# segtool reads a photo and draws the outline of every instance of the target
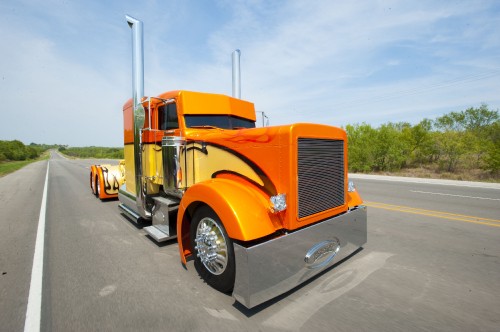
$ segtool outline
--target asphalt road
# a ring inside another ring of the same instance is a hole
[[[147,237],[142,229],[120,215],[116,200],[101,202],[91,195],[88,180],[89,165],[97,162],[92,160],[66,160],[55,153],[51,158],[48,184],[41,320],[41,331],[430,331],[500,331],[500,189],[391,181],[372,179],[355,179],[358,189],[369,206],[369,232],[367,246],[353,257],[291,292],[251,310],[244,309],[229,296],[213,290],[200,279],[191,265],[185,270],[180,263],[176,242],[158,245]],[[39,214],[47,165],[47,161],[35,163],[0,180],[0,331],[22,331],[24,327]]]

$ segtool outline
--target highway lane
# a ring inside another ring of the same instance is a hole
[[[12,174],[0,178],[0,312],[0,331],[22,331],[24,324],[29,288],[36,234],[47,164],[45,160],[27,166]]]
[[[396,182],[376,180],[378,177],[353,175],[352,180],[358,185],[364,200],[395,205],[410,206],[415,208],[442,211],[446,211],[457,214],[466,215],[470,215],[488,219],[500,219],[500,184],[485,184],[484,187],[466,187],[457,185],[460,181],[449,181],[443,180],[441,185],[436,184],[404,182]],[[421,181],[427,181],[423,179]]]
[[[402,206],[499,220],[499,190],[355,179],[363,198],[373,207],[369,208],[369,243],[355,256],[293,291],[252,310],[248,310],[237,304],[230,296],[214,291],[200,280],[190,263],[186,271],[180,263],[176,244],[158,245],[149,239],[141,229],[121,216],[114,200],[101,202],[91,195],[88,183],[88,172],[93,160],[66,160],[55,154],[50,162],[41,329],[47,331],[90,331],[99,330],[122,331],[212,331],[291,331],[369,331],[409,331],[432,330],[445,331],[498,330],[500,326],[500,291],[497,285],[500,274],[500,227],[420,214],[394,209]],[[24,322],[33,248],[46,163],[31,165],[30,181],[37,188],[30,196],[32,203],[24,205],[5,200],[6,186],[17,181],[19,171],[0,180],[0,203],[3,209],[11,206],[7,224],[3,218],[0,227],[1,271],[9,267],[8,280],[0,276],[0,323],[11,331],[21,331]],[[19,221],[12,218],[24,208],[28,225],[14,237],[9,225]],[[10,270],[19,256],[24,257],[18,269],[10,276]],[[12,196],[21,201],[27,199],[21,191]],[[471,200],[461,196],[489,198]]]
[[[94,161],[78,161],[56,158],[51,161],[52,178],[47,220],[48,224],[47,238],[48,246],[47,269],[44,290],[44,311],[41,329],[49,331],[80,331],[113,330],[119,331],[160,330],[167,326],[173,330],[196,330],[197,321],[191,318],[197,309],[189,306],[189,297],[194,298],[195,287],[182,290],[178,284],[189,279],[179,262],[175,245],[160,247],[148,239],[142,231],[119,214],[116,201],[101,202],[91,195],[88,183],[88,166]]]

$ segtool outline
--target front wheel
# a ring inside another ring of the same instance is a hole
[[[217,215],[209,206],[204,206],[196,210],[190,228],[190,236],[191,244],[195,257],[194,265],[200,276],[212,287],[222,292],[229,292],[233,289],[235,278],[235,265],[234,250],[232,241],[228,236],[222,223]]]

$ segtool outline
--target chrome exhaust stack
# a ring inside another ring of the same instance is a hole
[[[241,99],[241,82],[240,61],[241,53],[239,49],[236,49],[232,54],[232,97],[236,98]]]
[[[126,14],[127,23],[132,30],[132,67],[133,96],[134,108],[141,102],[141,100],[144,96],[144,63],[143,40],[143,25],[142,21],[136,19]]]
[[[125,16],[128,24],[132,30],[132,75],[133,89],[132,93],[133,97],[133,112],[134,134],[134,155],[136,198],[137,212],[144,218],[151,218],[151,210],[146,206],[145,187],[142,174],[142,155],[141,157],[142,143],[141,134],[145,119],[145,111],[141,101],[144,96],[144,59],[143,36],[143,22],[128,15]]]

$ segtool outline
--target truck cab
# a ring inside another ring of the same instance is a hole
[[[179,90],[166,92],[155,97],[145,97],[143,91],[142,22],[127,15],[127,20],[133,32],[133,98],[126,102],[123,108],[124,140],[124,160],[116,169],[106,164],[106,173],[97,164],[91,171],[91,186],[95,192],[104,188],[107,197],[118,196],[121,213],[134,221],[146,221],[152,224],[143,228],[156,242],[177,239],[181,261],[185,265],[192,259],[199,274],[210,285],[221,292],[230,292],[237,301],[250,308],[288,291],[360,249],[367,239],[366,209],[358,193],[348,180],[347,135],[341,128],[319,124],[304,123],[256,128],[256,113],[253,103],[226,95]]]
[[[139,149],[135,150],[133,123],[134,114],[131,100],[124,105],[124,130],[126,182],[120,189],[120,207],[130,218],[151,220],[152,225],[143,229],[157,241],[165,241],[177,237],[182,263],[193,258],[200,273],[209,284],[222,291],[231,291],[234,287],[238,270],[235,258],[240,254],[246,257],[240,260],[246,261],[253,248],[265,247],[273,240],[292,238],[314,225],[321,225],[324,221],[343,216],[339,224],[350,234],[338,237],[333,234],[311,241],[309,248],[304,248],[303,260],[314,245],[323,244],[323,248],[311,255],[308,267],[303,263],[309,274],[327,260],[336,254],[350,242],[352,248],[342,250],[349,254],[366,240],[366,224],[360,216],[351,221],[349,214],[362,216],[366,212],[356,191],[349,191],[347,177],[347,141],[345,131],[340,128],[316,124],[297,124],[256,128],[254,104],[246,101],[224,95],[174,90],[152,98],[144,98],[140,105],[144,111],[144,123],[139,133]],[[356,229],[354,239],[350,239],[351,228]],[[228,278],[220,277],[230,270]],[[138,158],[140,169],[135,167]]]

